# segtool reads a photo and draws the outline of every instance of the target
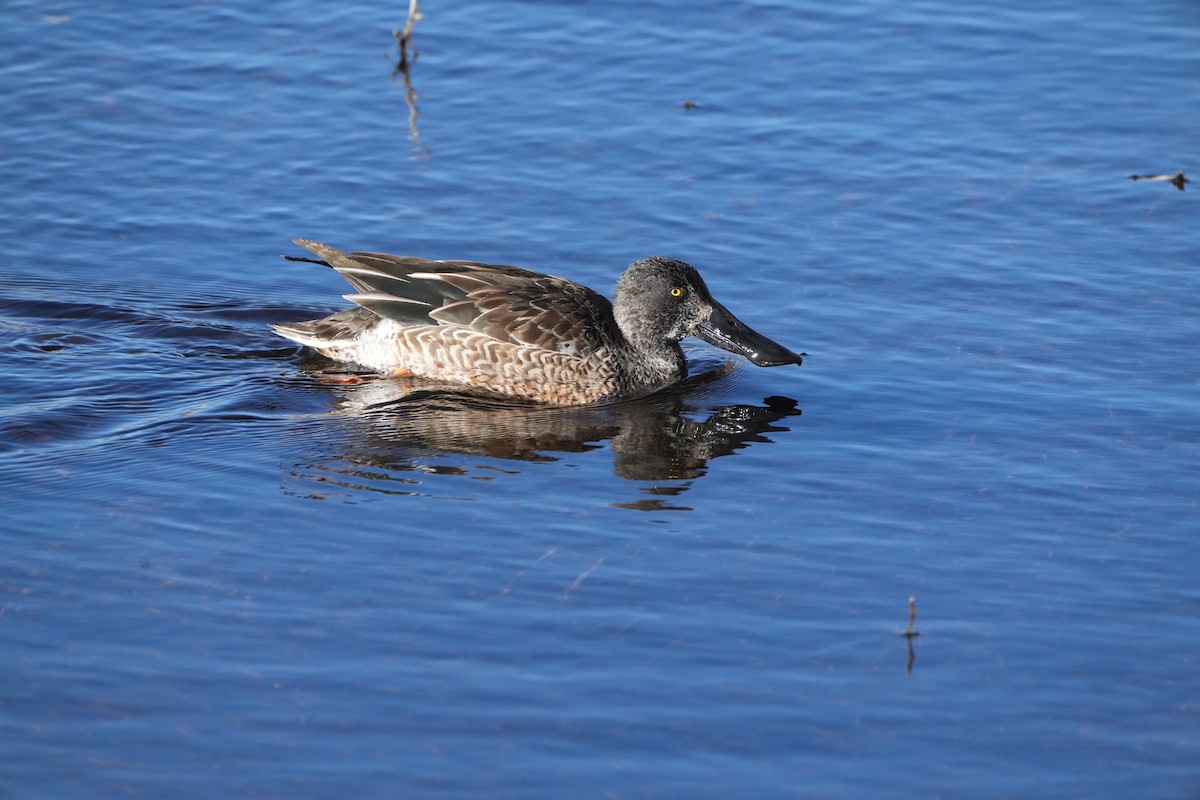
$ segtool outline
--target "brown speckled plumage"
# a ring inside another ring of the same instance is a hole
[[[345,296],[358,306],[318,320],[272,325],[279,334],[309,346],[331,358],[380,372],[408,375],[556,405],[574,405],[645,394],[674,383],[686,376],[686,363],[678,340],[693,334],[765,366],[802,362],[800,357],[744,326],[712,298],[698,273],[684,262],[656,257],[635,262],[619,280],[614,304],[590,289],[567,280],[515,267],[460,261],[436,261],[371,253],[347,253],[307,239],[294,240],[344,276],[357,292]]]

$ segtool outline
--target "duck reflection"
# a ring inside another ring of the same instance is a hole
[[[704,475],[709,461],[756,443],[770,443],[767,433],[789,431],[780,421],[802,414],[794,400],[782,397],[766,397],[761,405],[734,405],[712,408],[690,402],[687,398],[701,385],[728,373],[727,366],[688,379],[671,390],[641,399],[599,406],[553,407],[469,395],[403,379],[321,372],[310,373],[333,394],[337,414],[349,421],[349,431],[322,445],[327,451],[318,463],[301,470],[324,484],[385,493],[423,494],[422,482],[413,472],[495,477],[510,471],[495,465],[472,470],[444,463],[446,454],[468,454],[509,461],[543,462],[559,460],[564,453],[579,453],[601,449],[607,441],[613,455],[613,474],[630,481],[671,482],[640,489],[647,497],[615,505],[642,510],[684,510],[670,499],[687,491],[694,480]]]

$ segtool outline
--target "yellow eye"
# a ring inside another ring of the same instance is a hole
[[[677,287],[673,287],[670,291],[671,296],[676,297],[681,297],[684,292],[682,288]]]

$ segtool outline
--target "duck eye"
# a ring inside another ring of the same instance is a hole
[[[676,297],[680,297],[684,294],[684,290],[679,287],[673,287],[670,291],[671,296]]]

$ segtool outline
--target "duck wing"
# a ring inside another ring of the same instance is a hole
[[[584,357],[621,339],[608,299],[574,282],[516,267],[465,261],[437,261],[375,253],[345,252],[311,240],[298,239],[294,242],[318,256],[323,264],[333,267],[358,291],[344,297],[378,316],[408,325],[463,326],[496,340]]]

